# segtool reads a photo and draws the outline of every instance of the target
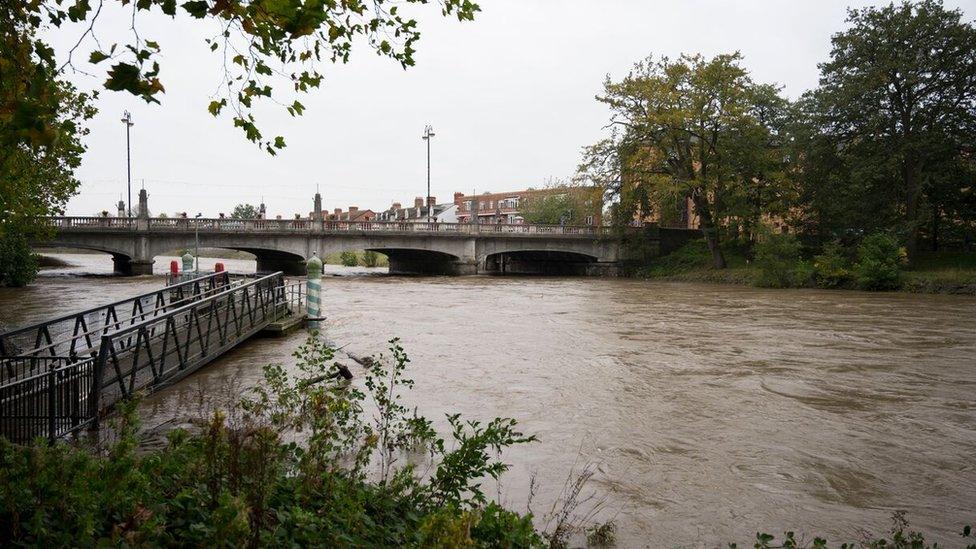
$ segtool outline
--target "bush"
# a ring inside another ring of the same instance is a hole
[[[343,251],[340,255],[340,261],[343,266],[350,267],[354,267],[358,265],[358,256],[356,252],[352,251]]]
[[[850,262],[845,249],[839,241],[832,241],[824,246],[822,253],[814,257],[813,269],[816,285],[822,288],[841,288],[850,285],[853,280],[853,275],[850,268]]]
[[[363,388],[343,381],[333,360],[334,350],[312,336],[297,352],[296,376],[278,364],[266,366],[264,383],[254,388],[233,413],[216,412],[195,431],[173,430],[162,449],[138,449],[136,406],[132,401],[119,404],[120,420],[112,427],[119,439],[99,455],[67,444],[19,446],[0,440],[0,546],[127,546],[528,547],[540,545],[530,515],[519,515],[488,503],[481,487],[484,480],[498,477],[507,469],[499,454],[509,447],[534,440],[514,430],[514,419],[495,419],[484,424],[451,416],[452,432],[445,440],[434,431],[430,422],[402,404],[402,393],[414,384],[404,373],[408,358],[396,340],[391,341],[391,358],[377,357],[364,372]],[[416,472],[413,457],[425,452],[432,462],[432,476]]]
[[[907,255],[904,248],[899,247],[897,240],[888,235],[877,233],[864,238],[858,249],[858,261],[854,268],[858,286],[863,289],[876,291],[895,290],[901,287],[901,268],[906,263]]]
[[[712,263],[712,257],[706,243],[703,239],[691,240],[681,247],[664,256],[652,258],[650,265],[640,270],[639,275],[653,277],[665,277],[683,273],[691,270],[709,267]]]
[[[0,234],[0,286],[22,287],[34,280],[37,274],[39,267],[38,257],[33,251],[24,235],[6,233]]]
[[[767,233],[757,245],[755,263],[759,270],[756,277],[755,284],[759,286],[777,288],[800,287],[809,285],[812,275],[812,269],[808,263],[802,260],[801,253],[801,245],[794,235],[781,233]]]
[[[368,250],[363,253],[362,260],[363,265],[366,267],[372,268],[377,266],[379,257],[376,251]]]

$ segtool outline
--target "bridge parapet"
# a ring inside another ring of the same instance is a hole
[[[604,226],[553,225],[533,224],[503,224],[378,222],[365,220],[361,222],[272,219],[180,218],[150,218],[143,228],[136,218],[80,217],[48,217],[47,224],[63,232],[111,231],[124,230],[144,230],[150,232],[250,233],[324,234],[375,233],[404,234],[426,233],[440,235],[481,235],[526,237],[614,237],[613,228]]]

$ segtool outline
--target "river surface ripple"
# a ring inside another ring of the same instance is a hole
[[[589,464],[596,470],[588,489],[606,503],[598,518],[616,520],[620,546],[718,546],[732,540],[748,544],[758,530],[825,535],[833,542],[858,540],[861,527],[883,534],[893,510],[906,509],[912,525],[943,545],[959,546],[961,526],[976,520],[976,299],[969,297],[802,290],[777,290],[619,279],[551,278],[336,276],[323,281],[327,338],[361,356],[383,351],[387,340],[398,336],[412,359],[409,369],[417,384],[408,399],[431,419],[456,410],[471,418],[512,417],[541,441],[507,453],[512,469],[492,491],[513,508],[524,509],[532,475],[540,487],[531,506],[538,516],[549,509],[571,471]],[[0,322],[10,327],[38,320],[61,310],[76,310],[159,287],[160,277],[108,278],[71,276],[80,272],[111,271],[109,256],[61,255],[76,267],[50,270],[28,289],[0,289]],[[183,416],[207,395],[227,394],[227,401],[261,379],[261,367],[270,362],[287,362],[303,335],[249,341],[179,384],[150,397],[143,406],[147,426]],[[253,261],[225,261],[231,269],[253,269]],[[161,271],[169,258],[156,258]]]

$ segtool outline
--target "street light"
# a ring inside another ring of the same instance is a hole
[[[128,216],[132,218],[131,199],[131,165],[130,142],[130,129],[134,124],[132,121],[130,111],[124,111],[124,114],[121,120],[126,126],[127,177],[128,201]]]
[[[196,274],[199,274],[199,222],[195,222],[195,260],[196,266],[195,270]],[[195,215],[195,219],[199,219],[202,215],[202,213],[198,213]]]
[[[431,195],[430,186],[430,148],[431,138],[435,136],[432,126],[426,124],[422,138],[427,143],[427,193],[424,201],[427,203],[427,219],[428,225],[431,221],[431,205],[429,204]]]

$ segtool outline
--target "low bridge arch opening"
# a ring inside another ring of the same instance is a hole
[[[70,253],[82,253],[90,255],[107,255],[111,257],[113,272],[121,275],[152,274],[143,272],[147,266],[142,262],[134,261],[128,253],[100,246],[54,241],[45,241],[32,245],[33,250],[41,254],[57,253],[60,249]],[[69,267],[72,261],[67,260]],[[148,266],[151,270],[151,261]]]
[[[249,253],[255,256],[256,264],[256,271],[259,273],[270,273],[280,271],[287,275],[297,276],[306,275],[305,257],[299,254],[291,252],[279,250],[247,247],[229,247],[225,249],[237,250]]]
[[[577,252],[550,250],[518,250],[490,254],[485,257],[483,264],[483,269],[486,274],[513,275],[529,275],[572,276],[592,274],[599,258],[590,255]]]
[[[390,274],[424,275],[449,275],[460,274],[463,268],[459,257],[443,252],[431,250],[404,248],[371,247],[366,249],[384,255],[388,258]]]

